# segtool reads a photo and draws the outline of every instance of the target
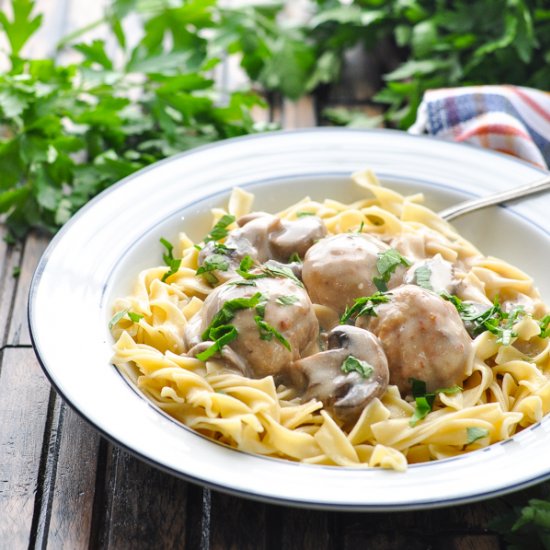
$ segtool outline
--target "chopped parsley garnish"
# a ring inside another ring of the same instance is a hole
[[[108,325],[109,330],[112,330],[114,326],[118,324],[118,322],[126,316],[134,323],[138,323],[141,318],[142,320],[143,315],[136,313],[132,312],[128,309],[124,309],[116,313],[111,319]]]
[[[546,338],[550,336],[550,315],[546,315],[544,318],[539,321],[539,325],[541,330],[541,332],[539,335],[540,338]]]
[[[228,285],[239,286],[256,286],[256,284],[254,281],[244,280],[238,280],[236,281],[232,281],[227,283]]]
[[[261,278],[265,278],[268,276],[264,273],[250,273],[250,269],[254,266],[254,262],[253,258],[247,255],[241,260],[239,267],[236,271],[243,279],[248,280],[252,280]]]
[[[411,426],[415,426],[417,422],[423,419],[432,411],[436,396],[441,393],[448,394],[453,394],[463,390],[461,387],[456,385],[446,388],[441,388],[427,394],[426,388],[426,384],[424,381],[411,378],[412,394],[415,400],[415,410],[409,422]]]
[[[250,273],[249,271],[245,271],[240,269],[235,270],[243,279],[248,280],[254,280],[268,277],[268,275],[264,273]]]
[[[518,306],[509,313],[502,312],[503,317],[506,321],[503,327],[497,326],[494,332],[489,328],[490,331],[498,335],[497,342],[500,342],[504,345],[510,345],[512,338],[518,336],[513,330],[513,326],[519,318],[523,317],[526,313],[523,306]]]
[[[276,298],[276,303],[280,305],[287,306],[291,305],[299,301],[299,298],[295,295],[282,295]]]
[[[143,315],[129,311],[128,312],[128,316],[131,321],[135,323],[138,323],[143,317]]]
[[[361,221],[360,225],[357,231],[357,233],[362,233],[363,229],[365,224],[364,221]]]
[[[170,242],[163,238],[161,238],[160,241],[162,245],[166,248],[166,252],[163,255],[163,260],[169,268],[167,272],[165,272],[161,280],[165,282],[168,277],[172,275],[178,271],[182,260],[174,258],[173,253],[173,246]]]
[[[199,359],[204,361],[222,349],[224,345],[231,342],[238,337],[238,332],[236,328],[230,324],[238,311],[246,309],[255,309],[255,313],[254,320],[258,328],[260,339],[270,341],[275,337],[286,349],[291,350],[290,342],[274,327],[264,320],[267,297],[260,292],[256,292],[253,296],[233,299],[226,302],[213,318],[211,322],[201,336],[202,341],[206,341],[210,340],[214,342],[208,349],[195,356]]]
[[[265,315],[265,310],[267,302],[267,301],[266,297],[262,295],[261,298],[258,303],[255,307],[256,313],[263,319]]]
[[[254,261],[252,257],[248,255],[247,255],[241,260],[239,268],[240,270],[248,272],[253,266],[254,265]]]
[[[435,401],[435,395],[432,399],[425,396],[420,396],[415,398],[415,409],[413,414],[409,422],[410,426],[413,427],[421,420],[425,418],[432,410],[433,404],[434,399]]]
[[[408,267],[411,265],[411,262],[400,254],[396,249],[391,248],[388,250],[378,254],[378,259],[376,265],[378,271],[381,277],[374,277],[373,281],[380,292],[386,292],[388,289],[387,284],[398,266],[401,265]]]
[[[163,260],[167,266],[173,259],[174,261],[173,250],[174,246],[169,241],[162,237],[160,239],[161,244],[166,248],[166,253],[163,254]]]
[[[262,293],[258,292],[251,297],[247,298],[245,297],[228,300],[216,314],[207,328],[203,333],[201,337],[203,341],[208,340],[214,340],[212,330],[223,325],[226,325],[232,321],[237,311],[245,309],[254,308],[259,304],[263,297]]]
[[[196,275],[201,275],[211,284],[215,284],[219,282],[218,279],[212,272],[217,270],[222,271],[227,271],[229,268],[229,262],[226,256],[219,254],[215,253],[206,257],[202,265],[196,270]]]
[[[207,282],[213,285],[219,283],[218,278],[214,275],[213,271],[228,271],[230,266],[228,255],[236,249],[228,247],[224,244],[215,242],[212,253],[207,256],[200,267],[196,270],[196,275],[203,275]]]
[[[433,290],[433,288],[430,280],[431,278],[432,272],[429,266],[425,265],[422,265],[415,269],[414,274],[414,279],[417,285],[428,290]]]
[[[469,445],[481,439],[485,438],[489,436],[489,432],[486,428],[473,427],[469,427],[465,430],[467,431],[467,436],[466,445]]]
[[[296,213],[296,217],[299,218],[309,216],[313,216],[316,214],[313,212],[303,211],[299,211],[297,212]]]
[[[454,305],[463,321],[472,321],[477,317],[481,315],[474,305],[470,303],[464,302],[459,298],[455,295],[448,294],[447,292],[442,292],[440,295],[442,298],[450,302]]]
[[[341,369],[343,373],[347,374],[351,372],[355,372],[359,373],[362,378],[366,379],[371,377],[375,369],[367,362],[357,358],[350,354],[345,360],[341,366]]]
[[[263,268],[263,272],[267,275],[273,277],[285,278],[289,278],[299,286],[303,288],[303,283],[298,279],[294,273],[289,267],[283,266],[279,266],[269,262],[267,262]]]
[[[502,309],[497,296],[494,301],[493,305],[480,313],[473,304],[465,303],[456,296],[442,293],[441,296],[452,303],[457,310],[462,320],[471,327],[471,333],[476,336],[486,331],[488,331],[497,336],[497,343],[501,343],[504,345],[510,345],[512,338],[518,336],[513,330],[513,326],[519,318],[525,315],[525,311],[523,306],[518,306],[508,313]]]
[[[297,252],[293,252],[289,259],[290,264],[291,263],[295,262],[298,263],[302,263],[302,260]]]
[[[226,345],[237,338],[238,332],[236,328],[233,325],[228,324],[222,325],[210,329],[209,334],[210,338],[214,343],[204,351],[195,356],[200,360],[205,361],[218,352]]]
[[[274,336],[288,351],[291,351],[291,346],[287,339],[278,331],[271,325],[264,320],[261,315],[256,315],[254,318],[255,322],[258,327],[260,333],[260,337],[262,340],[271,341]]]
[[[270,277],[282,278],[280,277],[288,278],[294,281],[298,286],[303,287],[303,284],[295,275],[291,268],[268,261],[265,265],[261,267],[261,273],[250,273],[250,269],[254,264],[254,260],[249,256],[245,256],[241,262],[238,270],[236,270],[238,274],[246,280],[252,280]]]
[[[390,298],[389,299],[390,294],[385,294],[381,292],[377,292],[370,296],[357,298],[352,306],[346,309],[340,320],[340,324],[345,324],[350,319],[355,319],[358,317],[366,315],[376,317],[377,315],[375,309],[379,304],[389,302]]]
[[[204,240],[205,243],[212,241],[218,241],[224,238],[228,235],[227,227],[233,223],[237,219],[232,215],[227,214],[222,216],[214,226],[207,237]]]

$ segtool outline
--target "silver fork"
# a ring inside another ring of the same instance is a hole
[[[525,197],[544,192],[550,189],[550,173],[542,178],[528,184],[504,191],[491,194],[487,196],[462,202],[440,211],[439,214],[443,219],[449,221],[463,215],[486,207],[516,200]]]

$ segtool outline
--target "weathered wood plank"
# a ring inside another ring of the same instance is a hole
[[[27,303],[30,285],[34,271],[41,256],[48,244],[49,238],[42,234],[31,233],[27,238],[24,247],[20,265],[20,273],[17,279],[17,285],[14,297],[8,335],[6,343],[11,346],[31,345],[31,342],[27,319]]]
[[[9,541],[9,548],[27,548],[33,540],[32,528],[36,499],[40,499],[42,494],[40,473],[44,434],[46,428],[50,398],[50,386],[39,366],[33,351],[29,349],[5,349],[2,353],[2,366],[0,374],[0,541]]]
[[[184,547],[186,537],[187,483],[146,464],[120,449],[115,447],[111,450],[110,463],[107,472],[106,501],[98,505],[106,511],[100,520],[102,525],[94,525],[93,528],[102,530],[99,543],[103,548],[117,550],[127,548],[134,550],[156,548],[168,549]]]
[[[356,513],[339,515],[335,530],[340,541],[339,547],[345,550],[351,550],[365,545],[382,550],[392,550],[396,548],[418,549],[431,548],[471,548],[477,548],[488,550],[499,548],[499,537],[488,529],[487,524],[501,509],[500,499],[493,499],[484,502],[455,507],[450,507],[427,511],[419,511],[382,514],[360,514]],[[461,546],[463,538],[467,546]]]
[[[243,550],[261,550],[267,548],[266,536],[270,535],[266,525],[266,505],[256,502],[223,494],[212,490],[211,495],[210,518],[210,532],[208,548],[212,550],[234,549]]]
[[[43,546],[49,548],[86,548],[90,546],[91,529],[97,472],[98,454],[100,434],[64,403],[61,407],[57,429],[58,451],[55,455],[55,466],[52,477],[44,482],[50,484],[50,496],[47,511],[47,517],[44,523]]]
[[[417,524],[419,520],[429,524],[430,513],[401,512],[402,513],[355,513],[339,514],[335,528],[336,536],[340,542],[339,546],[344,550],[351,550],[362,545],[383,550],[397,548],[401,548],[405,540],[409,544],[408,548],[414,550],[428,547],[430,532]]]
[[[445,548],[451,550],[500,550],[501,546],[498,537],[494,535],[470,535],[466,533],[463,533],[445,540],[441,548]]]
[[[281,549],[288,550],[327,550],[331,548],[336,548],[329,529],[331,513],[326,512],[287,508],[282,508],[280,513]]]
[[[1,239],[0,242],[0,325],[1,329],[0,340],[0,345],[3,346],[7,344],[9,326],[15,292],[17,285],[17,277],[13,275],[17,273],[21,261],[22,247],[20,244],[8,246],[4,239],[6,232],[2,231],[0,234]]]

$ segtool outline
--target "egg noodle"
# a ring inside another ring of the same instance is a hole
[[[390,385],[382,397],[373,399],[366,407],[350,431],[345,432],[316,399],[303,403],[295,390],[275,383],[272,376],[261,379],[247,378],[228,369],[214,356],[205,362],[185,354],[184,328],[191,317],[200,310],[204,299],[213,289],[197,274],[199,251],[183,232],[174,247],[174,257],[182,258],[179,267],[166,278],[167,266],[154,267],[139,273],[132,295],[115,302],[116,322],[112,323],[112,332],[116,340],[113,362],[152,401],[167,414],[200,433],[242,451],[313,464],[364,467],[380,467],[404,471],[408,464],[455,456],[507,439],[523,428],[539,421],[550,409],[550,339],[543,334],[544,322],[540,322],[548,312],[529,276],[502,260],[484,256],[435,213],[421,205],[422,195],[406,197],[381,186],[372,172],[354,174],[354,179],[371,197],[348,205],[329,199],[319,202],[306,198],[276,215],[292,221],[304,210],[323,219],[329,234],[361,231],[387,240],[400,236],[413,242],[420,230],[426,235],[425,248],[427,256],[439,254],[446,260],[463,268],[460,276],[467,285],[470,299],[491,305],[494,299],[529,302],[531,310],[515,322],[511,341],[507,346],[489,331],[482,332],[473,341],[474,354],[469,361],[461,392],[438,394],[432,411],[419,421],[411,422],[416,401],[403,399],[396,386]],[[236,188],[231,195],[227,210],[213,209],[213,223],[228,213],[238,217],[251,212],[253,195]]]

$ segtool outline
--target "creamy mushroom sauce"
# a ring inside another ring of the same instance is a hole
[[[248,451],[325,464],[366,464],[402,469],[406,463],[450,456],[502,439],[550,411],[548,311],[528,277],[499,259],[487,258],[430,211],[407,198],[380,187],[373,174],[359,175],[356,180],[376,197],[350,206],[329,201],[314,204],[303,213],[297,205],[278,215],[254,211],[236,219],[226,213],[197,247],[184,236],[181,261],[165,255],[170,269],[160,267],[141,273],[134,295],[117,303],[113,329],[117,342],[114,362],[128,373],[160,407],[201,432]],[[522,390],[522,376],[529,376],[530,394]]]

